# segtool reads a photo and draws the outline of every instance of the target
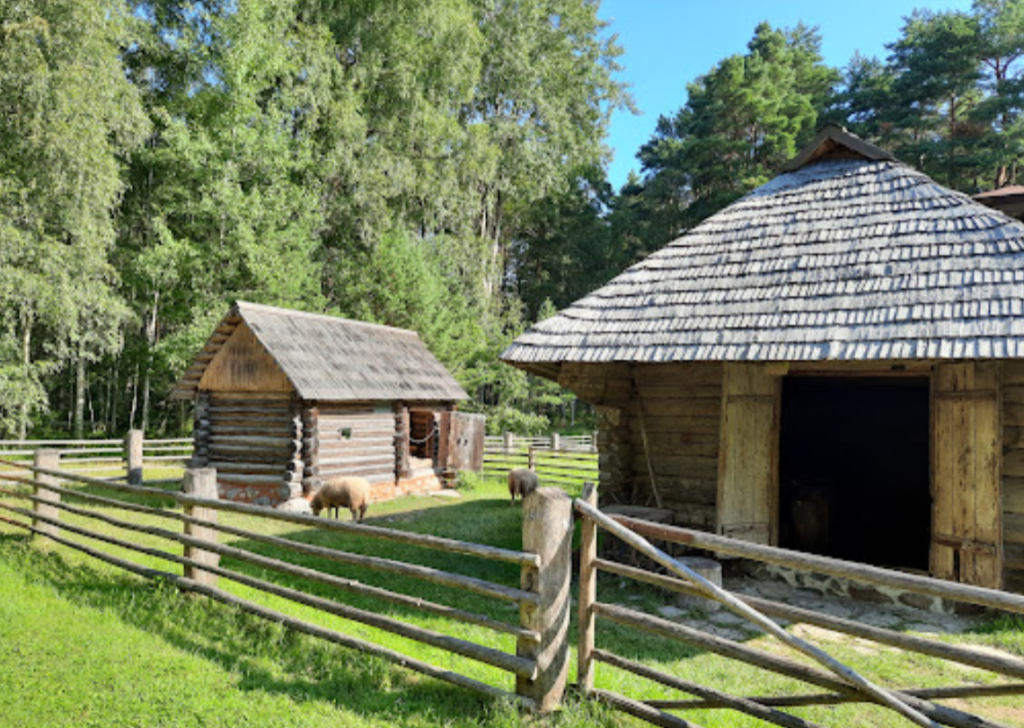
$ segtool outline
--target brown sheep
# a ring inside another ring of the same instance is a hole
[[[371,485],[365,478],[353,476],[345,476],[331,479],[315,492],[307,496],[314,514],[319,516],[322,510],[333,508],[337,520],[339,507],[346,507],[351,511],[353,519],[358,522],[362,521],[369,504],[371,492]]]
[[[518,468],[510,471],[508,475],[508,486],[511,499],[511,505],[514,505],[516,496],[518,495],[523,497],[535,491],[539,486],[539,482],[537,474],[529,469]]]

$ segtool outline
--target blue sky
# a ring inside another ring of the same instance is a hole
[[[615,190],[624,183],[630,169],[641,170],[635,152],[650,138],[660,115],[674,113],[686,100],[686,84],[729,55],[744,52],[757,24],[764,19],[776,27],[793,27],[800,21],[820,28],[824,61],[835,67],[844,67],[856,50],[866,56],[886,56],[885,44],[897,39],[904,19],[916,8],[969,10],[971,0],[860,0],[855,3],[814,0],[603,0],[599,16],[612,24],[608,32],[617,33],[625,53],[619,60],[625,69],[618,79],[629,84],[641,116],[619,111],[612,118],[608,143],[615,153],[608,175]]]

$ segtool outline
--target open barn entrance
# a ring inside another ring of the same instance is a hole
[[[927,571],[929,564],[931,513],[929,450],[929,379],[913,377],[788,377],[784,378],[780,437],[779,534],[781,547],[877,565]]]

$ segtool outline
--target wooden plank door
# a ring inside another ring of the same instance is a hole
[[[448,470],[467,470],[479,472],[482,468],[485,428],[485,416],[481,414],[455,412],[442,412],[441,434],[443,439],[446,429],[448,434],[447,440],[447,457],[442,459],[443,467]]]
[[[1000,364],[993,362],[937,365],[933,379],[932,518],[932,538],[930,569],[933,576],[985,587],[1000,588],[1002,579],[1001,450]]]
[[[778,539],[778,465],[779,423],[781,399],[781,377],[769,375],[764,364],[728,364],[724,364],[716,515],[716,532],[722,535],[756,543],[775,544]]]

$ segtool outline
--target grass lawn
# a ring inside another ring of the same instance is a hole
[[[508,726],[521,724],[513,707],[418,675],[381,660],[314,640],[216,603],[127,575],[68,548],[39,541],[31,543],[20,530],[0,523],[0,726],[278,726]],[[368,523],[519,549],[521,508],[510,508],[503,482],[474,480],[459,500],[411,497],[371,506]],[[817,688],[599,620],[597,646],[693,681],[742,695],[818,692]],[[221,512],[220,520],[235,527],[430,566],[517,587],[519,576],[516,566]],[[830,653],[885,685],[901,687],[995,683],[991,674],[844,638],[822,644]],[[220,580],[223,588],[270,607],[510,690],[514,679],[497,669]],[[514,653],[514,638],[479,627],[452,623],[444,619],[223,559],[223,566]],[[290,553],[283,559],[515,623],[518,617],[514,604],[430,584]],[[813,707],[793,712],[826,725],[903,726],[904,720],[874,706]],[[981,644],[1024,656],[1024,628],[1019,620],[1003,619],[970,634],[944,637],[951,641]],[[686,697],[615,669],[597,665],[597,686],[637,698],[662,699]],[[663,593],[637,584],[624,588],[612,577],[599,583],[599,598],[651,611],[666,601]],[[626,726],[640,723],[596,706],[571,703],[554,721],[555,726]],[[954,704],[1010,725],[1024,726],[1020,696]],[[685,715],[704,726],[755,726],[763,723],[734,713],[709,711]],[[179,547],[153,537],[126,533],[89,519],[89,527],[180,554]],[[104,508],[111,515],[179,531],[177,522]],[[106,546],[118,556],[166,570],[177,570],[173,564]],[[222,543],[281,557],[268,546],[221,534]],[[770,637],[751,637],[745,644],[792,657]],[[62,513],[70,524],[88,520]]]

